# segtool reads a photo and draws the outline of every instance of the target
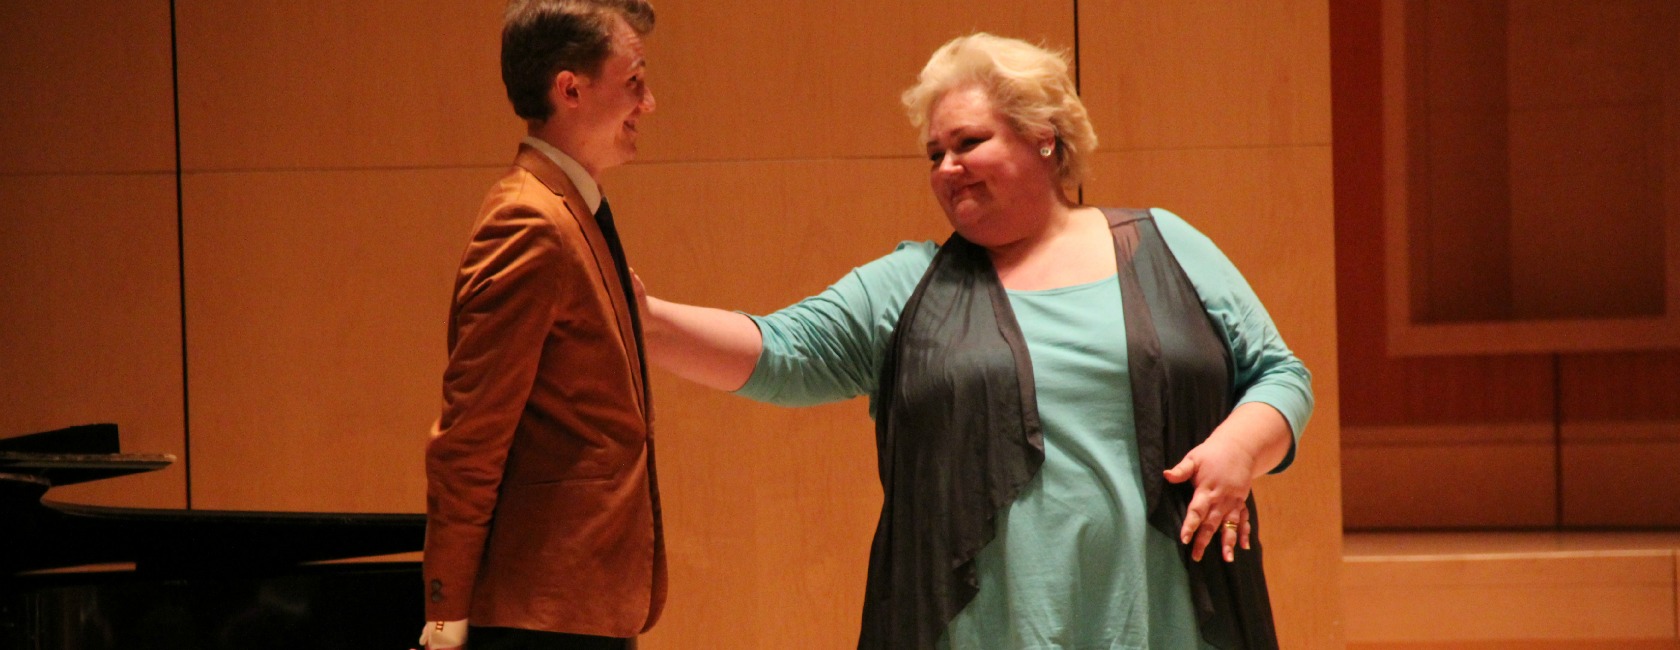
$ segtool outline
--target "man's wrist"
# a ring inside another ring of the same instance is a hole
[[[463,619],[452,621],[429,621],[423,632],[421,642],[426,648],[441,650],[463,646],[466,641],[468,626],[468,619]]]

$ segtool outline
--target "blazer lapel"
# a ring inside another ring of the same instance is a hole
[[[593,213],[589,209],[580,192],[561,168],[546,155],[529,145],[521,145],[515,163],[530,173],[562,200],[567,214],[578,224],[587,241],[597,268],[599,279],[605,287],[613,305],[615,321],[621,342],[628,353],[625,360],[633,379],[638,406],[645,421],[649,419],[648,398],[639,339],[629,312],[629,301],[634,298],[626,295],[617,273],[610,250]]]

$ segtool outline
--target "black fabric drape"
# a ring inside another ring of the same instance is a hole
[[[877,408],[878,460],[886,497],[872,550],[859,648],[932,648],[947,622],[975,595],[978,583],[972,560],[995,533],[995,517],[1037,472],[1044,457],[1028,352],[1018,327],[998,327],[1016,321],[986,251],[954,235],[941,248],[902,313],[882,369]]]
[[[1115,241],[1127,339],[1134,416],[1149,524],[1176,541],[1195,488],[1189,483],[1167,484],[1162,471],[1175,465],[1229,415],[1235,404],[1231,356],[1215,324],[1211,321],[1192,284],[1145,211],[1105,210]],[[1233,563],[1226,563],[1218,552],[1204,553],[1202,562],[1191,561],[1189,545],[1178,546],[1188,574],[1202,638],[1216,647],[1234,649],[1278,647],[1262,569],[1259,519],[1252,494],[1246,503],[1250,511],[1252,550],[1237,552]]]
[[[949,622],[979,591],[973,559],[995,535],[995,518],[1042,466],[1043,448],[1030,357],[1004,290],[985,250],[954,234],[938,251],[900,316],[883,363],[877,397],[878,462],[884,493],[882,512],[872,546],[859,649],[932,649]],[[1104,210],[1114,237],[1122,295],[1135,414],[1150,525],[1176,539],[1193,488],[1166,484],[1160,473],[1175,464],[1229,414],[1233,403],[1230,355],[1188,279],[1144,210]],[[1195,564],[1181,545],[1203,639],[1224,649],[1277,647],[1261,566],[1258,517],[1251,517],[1253,548],[1228,565],[1212,552]]]

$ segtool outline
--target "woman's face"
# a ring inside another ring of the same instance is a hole
[[[954,229],[970,241],[983,246],[997,246],[1021,240],[1043,226],[1045,200],[1060,190],[1054,178],[1054,160],[1040,156],[1039,147],[1053,143],[1048,136],[1043,143],[1030,142],[1015,131],[995,109],[983,87],[970,85],[951,90],[935,101],[930,110],[926,148],[930,163],[931,189]]]

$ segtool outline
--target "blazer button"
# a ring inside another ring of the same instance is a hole
[[[435,592],[431,594],[430,599],[433,603],[441,602],[445,598],[441,592]]]

